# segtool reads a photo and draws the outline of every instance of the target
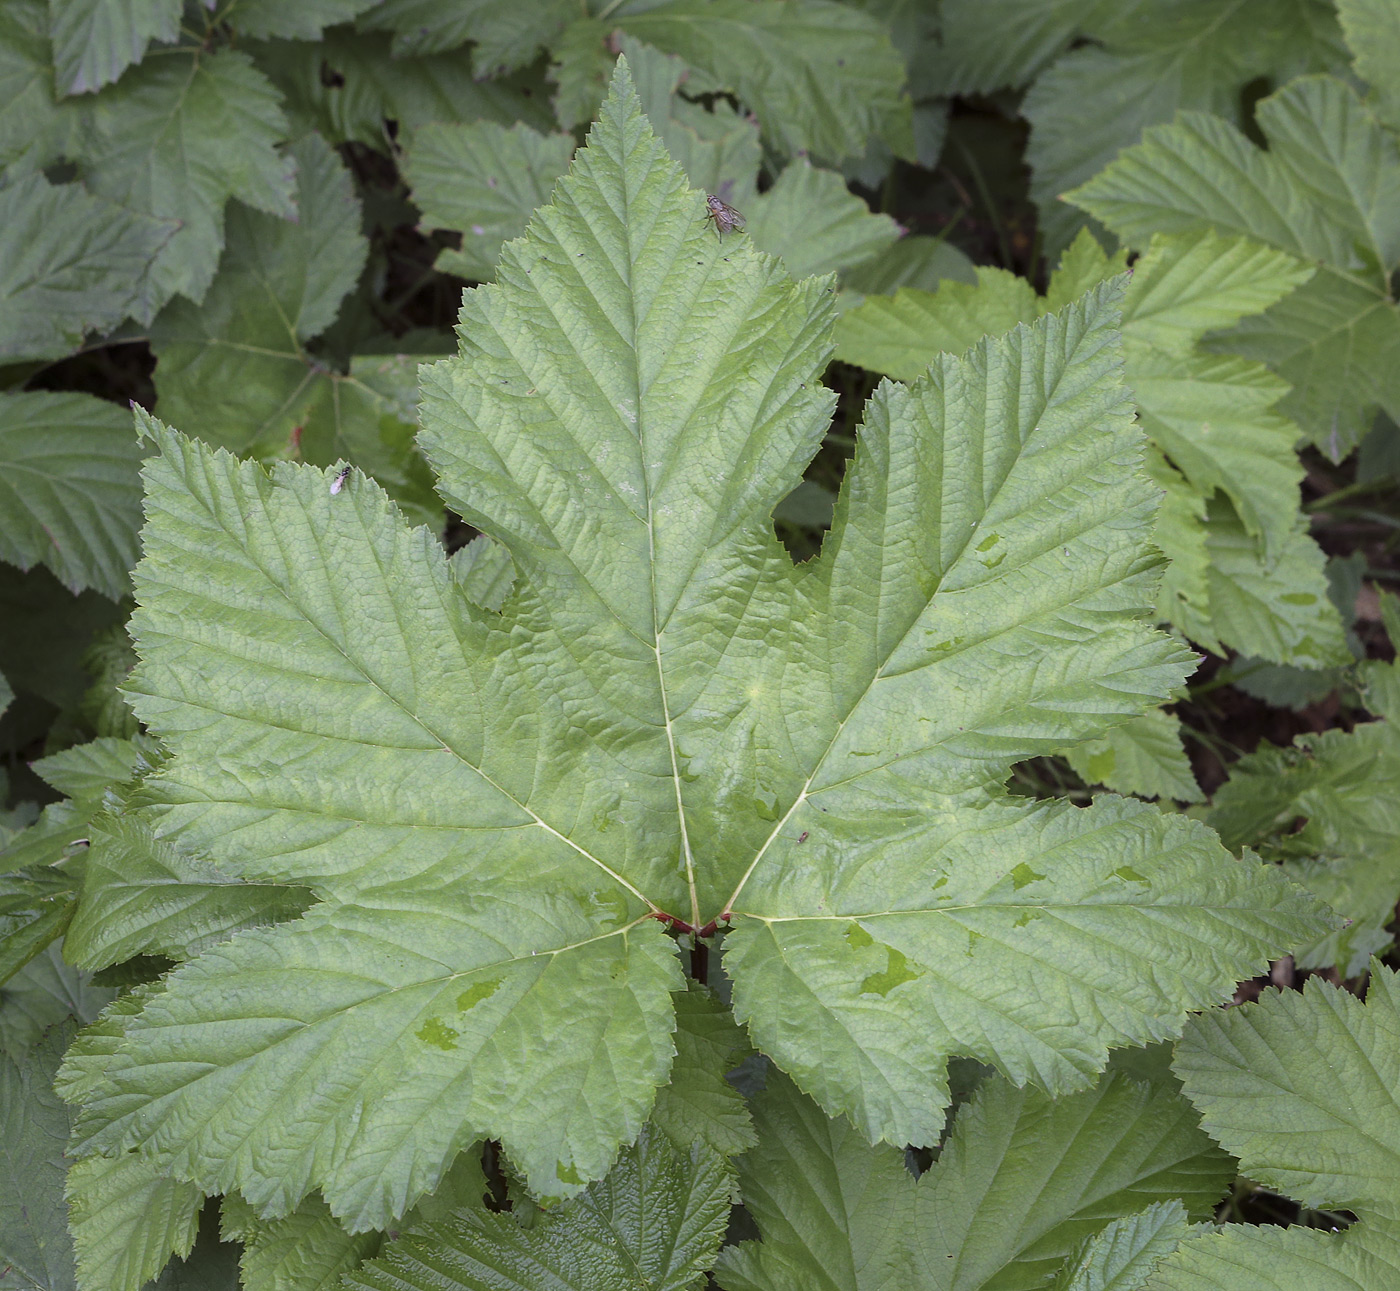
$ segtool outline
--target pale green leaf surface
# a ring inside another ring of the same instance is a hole
[[[515,581],[516,575],[514,564],[507,549],[486,535],[479,534],[451,556],[450,566],[453,577],[470,601],[482,608],[497,611],[501,609]]]
[[[1089,784],[1100,784],[1118,793],[1191,802],[1201,801],[1203,796],[1196,782],[1183,746],[1179,719],[1158,708],[1116,728],[1100,739],[1088,742],[1068,751],[1067,758],[1072,768]]]
[[[79,94],[93,91],[117,79],[126,68],[142,59],[151,40],[172,43],[179,37],[180,0],[49,0],[50,33],[57,83],[62,94]]]
[[[1338,19],[1353,57],[1356,73],[1370,85],[1377,112],[1388,126],[1400,129],[1400,10],[1389,0],[1338,0]]]
[[[145,323],[175,294],[201,301],[214,275],[224,240],[224,206],[230,197],[281,218],[294,217],[294,163],[275,147],[285,137],[286,125],[274,87],[245,54],[235,49],[209,53],[171,55],[146,61],[87,102],[78,158],[81,173],[96,194],[161,219],[179,221],[178,229],[152,262],[136,316]]]
[[[1280,410],[1295,418],[1312,440],[1339,461],[1369,429],[1376,404],[1400,408],[1400,383],[1394,374],[1400,349],[1400,320],[1386,290],[1386,277],[1400,251],[1400,219],[1393,210],[1400,188],[1400,148],[1369,114],[1350,87],[1330,77],[1305,77],[1259,103],[1258,122],[1269,142],[1262,152],[1228,121],[1198,113],[1183,113],[1174,125],[1155,128],[1099,175],[1068,196],[1130,241],[1141,246],[1154,231],[1243,233],[1322,267],[1313,279],[1267,312],[1217,340],[1219,345],[1267,362],[1295,388]]]
[[[1156,1264],[1190,1234],[1192,1228],[1184,1207],[1177,1199],[1155,1203],[1140,1212],[1115,1220],[1084,1243],[1074,1257],[1063,1265],[1049,1291],[1138,1291]]]
[[[422,215],[421,228],[450,230],[462,234],[462,248],[442,250],[436,263],[439,269],[476,281],[490,281],[503,243],[522,234],[532,212],[547,201],[554,183],[566,172],[574,149],[574,137],[559,133],[542,135],[521,122],[508,130],[488,120],[465,124],[429,124],[416,131],[403,157],[402,171]]]
[[[1392,940],[1386,930],[1400,895],[1400,809],[1391,790],[1400,780],[1400,736],[1388,720],[1361,724],[1350,732],[1339,730],[1297,737],[1293,748],[1264,747],[1233,764],[1229,780],[1217,791],[1209,819],[1228,847],[1250,846],[1286,864],[1293,876],[1353,923],[1298,952],[1301,967],[1337,967],[1349,978],[1362,972],[1369,956],[1384,949]]]
[[[312,902],[307,889],[284,883],[236,881],[200,859],[182,855],[172,844],[154,839],[141,822],[117,816],[94,823],[85,869],[84,888],[64,946],[69,961],[94,971],[145,953],[184,961],[243,928],[275,924],[298,917]]]
[[[601,120],[523,239],[506,244],[494,283],[465,293],[458,356],[424,369],[423,444],[452,508],[509,550],[519,584],[498,615],[471,606],[431,533],[407,528],[379,490],[355,476],[334,496],[322,471],[241,462],[151,424],[163,454],[148,466],[148,522],[133,630],[143,661],[127,688],[173,758],[143,784],[151,827],[234,877],[310,885],[321,902],[297,922],[242,932],[176,969],[128,1027],[81,1119],[84,1152],[147,1141],[207,1192],[235,1189],[271,1218],[317,1187],[350,1229],[381,1225],[434,1185],[451,1154],[479,1136],[498,1137],[534,1190],[562,1195],[599,1176],[646,1117],[673,1061],[675,950],[653,915],[698,926],[726,918],[736,1010],[767,1054],[869,1137],[930,1143],[943,1125],[943,1060],[964,1052],[1058,1089],[1087,1085],[1110,1047],[1171,1035],[1186,1010],[1228,998],[1238,977],[1327,925],[1321,911],[1264,867],[1232,861],[1201,825],[1119,799],[1081,810],[1008,800],[1001,786],[1014,762],[1098,736],[1168,697],[1192,656],[1147,624],[1159,561],[1147,544],[1155,503],[1115,353],[1115,284],[960,361],[941,355],[914,389],[885,384],[872,401],[823,557],[795,568],[769,519],[822,439],[832,399],[820,385],[833,304],[820,279],[797,284],[743,238],[717,240],[696,194],[653,137],[622,68]]]
[[[0,1286],[6,1291],[76,1291],[73,1245],[65,1220],[64,1181],[67,1165],[64,1154],[68,1130],[68,1110],[53,1092],[52,1080],[74,1028],[56,1026],[43,1041],[23,1053],[0,1052]]]
[[[299,0],[291,5],[278,0],[234,0],[219,13],[240,35],[254,39],[283,38],[297,40],[317,40],[325,27],[352,20],[368,9],[376,7],[380,0]]]
[[[155,743],[143,734],[131,739],[101,737],[81,745],[76,745],[31,763],[31,768],[49,785],[66,796],[81,801],[99,800],[108,787],[122,783],[130,777],[141,759],[150,759],[156,750]]]
[[[899,237],[899,227],[889,215],[872,213],[866,203],[849,191],[842,176],[832,171],[814,168],[804,158],[791,161],[768,191],[750,200],[743,210],[746,230],[761,251],[781,257],[793,278],[844,270],[869,261],[893,245]]]
[[[138,1291],[165,1266],[172,1255],[186,1257],[194,1245],[203,1195],[197,1187],[172,1178],[160,1159],[134,1152],[115,1157],[93,1156],[71,1163],[65,1189],[69,1204],[69,1222],[76,1254],[79,1281],[83,1288],[99,1288],[103,1291]]]
[[[91,194],[78,184],[50,185],[43,176],[36,175],[0,188],[0,356],[8,360],[58,358],[80,343],[86,331],[108,331],[130,314],[141,313],[146,267],[172,241],[173,223],[148,217]]]
[[[687,993],[674,996],[677,1018],[675,1041],[677,1053],[672,1065],[670,1083],[660,1089],[650,1122],[670,1139],[679,1151],[687,1151],[692,1142],[703,1142],[726,1157],[753,1147],[756,1140],[749,1111],[738,1090],[724,1077],[751,1053],[746,1036],[714,993],[692,982]]]
[[[384,0],[362,15],[357,26],[363,31],[394,31],[392,51],[396,57],[420,56],[452,50],[470,41],[476,43],[472,53],[472,75],[477,79],[491,78],[516,70],[531,62],[539,48],[547,44],[581,8],[571,0],[534,0],[529,4],[513,0]]]
[[[137,534],[140,524],[140,453],[128,408],[84,394],[35,391],[0,396],[0,558],[27,569],[42,561],[73,592],[89,586],[116,600],[130,594],[129,572],[137,557]]]
[[[676,56],[735,93],[756,114],[767,141],[782,154],[810,153],[817,159],[834,163],[863,152],[870,135],[882,135],[900,156],[913,154],[909,100],[901,95],[906,73],[902,57],[892,44],[888,29],[873,16],[832,0],[668,0],[647,10],[613,16],[615,25],[639,39]]]
[[[1090,1091],[1057,1099],[988,1079],[960,1110],[937,1160],[916,1184],[904,1167],[900,1151],[882,1146],[873,1149],[841,1122],[830,1122],[784,1080],[776,1080],[754,1101],[761,1145],[740,1161],[740,1186],[764,1241],[742,1244],[721,1257],[719,1280],[729,1291],[803,1286],[858,1291],[887,1287],[910,1291],[953,1291],[958,1288],[1017,1291],[1043,1286],[1058,1266],[1109,1219],[1169,1198],[1181,1198],[1191,1215],[1207,1216],[1233,1174],[1233,1163],[1199,1130],[1192,1107],[1173,1090],[1109,1076]]]
[[[1179,1045],[1174,1066],[1206,1129],[1241,1161],[1241,1169],[1260,1183],[1311,1206],[1351,1209],[1360,1222],[1339,1237],[1308,1229],[1227,1227],[1223,1232],[1186,1242],[1163,1262],[1147,1285],[1153,1291],[1282,1291],[1303,1286],[1329,1291],[1362,1291],[1391,1285],[1400,1269],[1400,1101],[1400,992],[1395,973],[1373,960],[1367,1002],[1314,976],[1300,993],[1267,990],[1257,1003],[1192,1019]]]
[[[662,53],[623,32],[620,44],[636,82],[641,107],[669,154],[682,165],[692,186],[716,195],[749,214],[756,188],[761,156],[759,129],[756,121],[735,111],[724,99],[716,99],[710,110],[675,93],[693,75],[682,59]],[[610,53],[604,71],[611,69]]]
[[[0,163],[12,180],[39,170],[71,151],[80,115],[74,104],[59,100],[48,37],[50,14],[45,0],[9,0],[0,7]]]
[[[485,118],[507,127],[520,120],[543,132],[555,127],[543,83],[528,75],[478,82],[470,74],[470,56],[465,50],[414,58],[391,58],[383,35],[332,28],[320,42],[275,41],[252,46],[257,65],[283,94],[288,115],[307,129],[317,129],[333,142],[353,140],[384,152],[392,151],[385,121],[396,121],[402,138],[428,122],[470,122]]]
[[[841,314],[836,327],[837,357],[908,382],[920,376],[939,352],[962,354],[985,336],[999,336],[1038,316],[1038,299],[1034,289],[1025,279],[998,268],[978,266],[976,284],[960,281],[943,282],[935,292],[903,286],[890,297],[870,297],[859,307]]]
[[[893,294],[901,286],[933,291],[945,280],[950,279],[971,283],[976,282],[976,269],[964,253],[943,239],[916,235],[903,237],[872,259],[850,269],[842,275],[843,288],[842,303],[845,308],[861,304],[865,295]]]
[[[885,1146],[873,1148],[844,1118],[831,1119],[778,1073],[770,1073],[766,1089],[751,1100],[759,1144],[739,1161],[739,1186],[745,1208],[762,1233],[762,1242],[747,1241],[723,1250],[716,1265],[716,1279],[726,1291],[837,1291],[899,1291],[914,1286],[912,1258],[904,1233],[914,1216],[914,1181],[904,1167],[901,1151]]]
[[[363,1260],[378,1253],[383,1239],[378,1231],[351,1235],[333,1216],[323,1199],[315,1194],[304,1199],[292,1214],[278,1220],[260,1221],[251,1207],[236,1193],[224,1198],[221,1210],[221,1233],[225,1240],[239,1240],[245,1244],[240,1261],[241,1286],[246,1291],[303,1291],[307,1288],[339,1287],[341,1275],[353,1271]]]
[[[699,1143],[682,1152],[659,1133],[645,1129],[635,1145],[624,1149],[609,1175],[578,1197],[543,1214],[530,1229],[508,1214],[464,1211],[446,1222],[425,1225],[386,1246],[384,1254],[346,1276],[343,1286],[361,1291],[635,1291],[688,1291],[711,1265],[728,1220],[734,1188],[732,1169],[722,1157]]]
[[[1307,533],[1306,522],[1300,518],[1273,561],[1268,561],[1229,504],[1217,499],[1208,506],[1206,547],[1209,557],[1207,576],[1212,624],[1222,640],[1237,652],[1312,669],[1346,663],[1352,659],[1336,608],[1329,599],[1324,555]]]

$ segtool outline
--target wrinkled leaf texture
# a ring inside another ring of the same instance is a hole
[[[643,116],[622,63],[599,123],[523,239],[506,245],[494,284],[465,293],[458,356],[423,370],[423,446],[451,506],[507,548],[520,576],[499,614],[466,601],[433,534],[409,527],[373,482],[284,462],[265,469],[146,421],[161,454],[147,465],[147,519],[132,630],[142,660],[127,690],[174,756],[144,782],[144,824],[229,877],[306,885],[319,902],[298,921],[243,931],[171,972],[83,1086],[74,1151],[111,1154],[135,1143],[207,1192],[239,1190],[264,1219],[286,1214],[314,1187],[351,1230],[385,1226],[435,1185],[460,1149],[495,1136],[537,1194],[574,1194],[636,1136],[672,1066],[673,992],[684,983],[666,923],[724,924],[736,1017],[798,1085],[873,1141],[933,1143],[942,1131],[948,1055],[966,1053],[1055,1091],[1084,1087],[1114,1047],[1174,1035],[1187,1010],[1228,999],[1236,979],[1327,923],[1321,908],[1260,865],[1233,860],[1201,824],[1112,797],[1085,809],[1009,798],[1001,787],[1014,761],[1095,737],[1167,697],[1192,657],[1147,623],[1159,561],[1148,545],[1155,501],[1116,356],[1116,282],[959,360],[943,356],[918,383],[876,391],[822,557],[795,568],[768,520],[819,444],[834,397],[821,385],[834,309],[830,279],[795,282],[737,233],[721,240]]]

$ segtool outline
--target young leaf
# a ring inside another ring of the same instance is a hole
[[[1183,113],[1175,124],[1155,128],[1099,175],[1067,196],[1129,241],[1141,246],[1154,231],[1241,232],[1318,265],[1319,273],[1298,292],[1218,343],[1269,365],[1295,387],[1280,409],[1297,420],[1311,440],[1339,461],[1369,429],[1377,405],[1400,410],[1400,318],[1388,294],[1388,277],[1400,261],[1400,223],[1393,211],[1400,193],[1400,143],[1377,123],[1349,86],[1331,77],[1301,78],[1260,103],[1256,116],[1270,148],[1261,151],[1227,121],[1200,113]]]
[[[338,1286],[340,1275],[351,1272],[367,1258],[378,1253],[384,1236],[377,1231],[353,1235],[335,1220],[322,1198],[313,1195],[304,1199],[292,1214],[276,1220],[259,1220],[252,1208],[236,1193],[222,1199],[220,1231],[225,1241],[240,1241],[245,1245],[240,1261],[240,1282],[245,1291],[299,1291],[303,1288]]]
[[[171,43],[179,38],[180,0],[123,0],[119,3],[104,3],[100,0],[49,0],[49,26],[57,83],[62,94],[88,93],[118,79],[126,68],[142,59],[151,40]]]
[[[50,185],[42,175],[35,175],[0,188],[0,356],[8,360],[57,358],[81,342],[86,331],[108,331],[129,314],[141,312],[142,285],[148,265],[170,241],[176,226],[93,196],[78,184]]]
[[[966,1052],[1058,1090],[1087,1085],[1110,1048],[1172,1034],[1186,1010],[1228,998],[1239,975],[1327,926],[1320,908],[1262,866],[1233,861],[1202,826],[1122,799],[1082,809],[1010,799],[1003,787],[1013,762],[1098,736],[1168,697],[1192,656],[1147,624],[1158,561],[1148,545],[1155,501],[1116,360],[1113,286],[959,361],[942,355],[914,389],[886,383],[871,402],[826,551],[799,569],[775,539],[769,517],[821,440],[832,397],[819,384],[833,308],[825,280],[795,284],[743,239],[721,240],[646,123],[622,66],[601,120],[523,239],[506,245],[495,283],[464,295],[459,356],[424,370],[423,445],[455,510],[508,549],[519,578],[499,615],[468,602],[432,534],[409,528],[377,487],[360,479],[333,496],[324,473],[282,462],[269,471],[148,423],[162,454],[147,467],[147,524],[133,632],[143,659],[127,690],[173,758],[143,783],[146,823],[234,877],[310,885],[321,902],[295,923],[245,931],[179,967],[133,1019],[84,1115],[78,1151],[114,1152],[140,1140],[207,1191],[237,1189],[266,1215],[286,1213],[315,1186],[350,1229],[382,1226],[430,1189],[462,1144],[496,1136],[537,1193],[572,1194],[638,1132],[671,1068],[678,965],[662,924],[732,924],[726,957],[738,1013],[761,1049],[870,1138],[931,1143],[943,1125],[945,1058]]]
[[[635,1145],[625,1149],[607,1177],[567,1204],[547,1211],[528,1229],[509,1213],[464,1210],[445,1222],[425,1224],[388,1245],[384,1254],[344,1277],[343,1285],[355,1291],[483,1291],[488,1287],[569,1291],[687,1291],[711,1265],[729,1216],[734,1189],[731,1169],[721,1156],[698,1144],[683,1152],[655,1131],[645,1129]]]
[[[508,130],[488,120],[466,124],[429,124],[416,132],[403,157],[402,172],[422,213],[421,228],[454,230],[462,235],[461,249],[443,249],[436,262],[439,269],[474,281],[490,281],[504,241],[521,235],[532,212],[545,203],[556,180],[566,172],[575,146],[573,136],[557,133],[543,136],[521,122]]]
[[[41,561],[74,593],[90,586],[117,600],[130,592],[129,572],[136,560],[140,510],[139,450],[128,409],[84,394],[35,391],[0,396],[0,557],[26,570]]]
[[[801,1286],[859,1291],[886,1286],[934,1291],[959,1287],[1038,1287],[1105,1219],[1169,1198],[1181,1198],[1191,1215],[1206,1216],[1231,1179],[1234,1164],[1200,1131],[1191,1108],[1176,1092],[1115,1076],[1082,1093],[1054,1100],[990,1078],[961,1110],[935,1164],[915,1183],[896,1149],[868,1146],[846,1126],[830,1121],[779,1077],[754,1102],[761,1145],[739,1162],[743,1201],[763,1235],[762,1243],[743,1243],[721,1255],[718,1277],[727,1291],[754,1291]]]
[[[231,196],[272,215],[290,218],[295,214],[293,163],[275,149],[287,129],[274,88],[241,51],[225,50],[213,53],[180,53],[146,61],[87,103],[78,159],[83,177],[96,194],[160,218],[178,221],[178,230],[154,259],[135,315],[145,323],[175,294],[202,301],[215,272],[224,239],[224,206]]]
[[[1066,756],[1073,769],[1088,783],[1108,785],[1121,793],[1191,802],[1201,801],[1203,796],[1196,782],[1184,750],[1179,719],[1159,709],[1154,709],[1112,731],[1102,739],[1086,743],[1067,751]]]
[[[1062,1267],[1048,1291],[1140,1291],[1152,1269],[1191,1233],[1192,1228],[1181,1202],[1173,1201],[1155,1203],[1144,1210],[1114,1221],[1083,1244],[1077,1254]]]
[[[1241,1159],[1241,1169],[1262,1184],[1309,1205],[1350,1209],[1360,1221],[1339,1236],[1314,1229],[1234,1226],[1187,1241],[1163,1261],[1146,1285],[1149,1291],[1259,1291],[1302,1286],[1328,1291],[1391,1286],[1400,1274],[1400,1084],[1400,985],[1394,972],[1373,960],[1367,1002],[1313,976],[1301,993],[1266,991],[1257,1003],[1191,1020],[1178,1047],[1174,1067],[1208,1131]]]

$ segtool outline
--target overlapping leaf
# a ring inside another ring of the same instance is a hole
[[[717,1278],[726,1291],[795,1291],[800,1287],[837,1291],[945,1291],[980,1288],[1014,1291],[1042,1286],[1080,1242],[1109,1219],[1169,1198],[1203,1218],[1228,1184],[1233,1164],[1200,1130],[1189,1104],[1175,1092],[1114,1076],[1089,1091],[1055,1100],[990,1079],[961,1110],[936,1162],[916,1184],[896,1149],[869,1146],[844,1123],[829,1121],[787,1082],[776,1077],[754,1103],[761,1144],[741,1161],[740,1182],[745,1204],[764,1239],[732,1247],[721,1256]]]
[[[373,483],[283,462],[268,470],[151,424],[146,554],[138,573],[136,709],[174,754],[143,786],[145,825],[236,878],[306,885],[320,901],[300,920],[239,933],[172,971],[83,1090],[76,1151],[114,1154],[133,1142],[204,1192],[237,1190],[267,1219],[289,1214],[314,1187],[351,1231],[384,1225],[435,1186],[457,1151],[494,1136],[538,1193],[574,1194],[637,1135],[672,1067],[678,966],[664,924],[730,924],[725,963],[753,1040],[832,1112],[848,1112],[868,1138],[932,1143],[942,1129],[946,1057],[966,1052],[1055,1090],[1087,1086],[1112,1047],[1172,1035],[1187,1009],[1228,998],[1238,976],[1324,928],[1321,911],[1264,867],[1232,860],[1201,825],[1118,799],[1081,810],[1008,798],[1000,787],[1015,760],[1099,736],[1168,696],[1191,656],[1147,624],[1158,562],[1148,545],[1155,499],[1118,369],[1113,285],[960,360],[942,356],[914,387],[884,384],[871,402],[826,552],[795,568],[768,519],[821,439],[832,399],[819,383],[834,308],[827,280],[794,282],[739,235],[717,240],[702,202],[651,133],[623,68],[599,123],[523,239],[506,245],[494,283],[465,294],[458,356],[424,370],[423,444],[451,506],[507,549],[518,577],[499,614],[472,605],[431,534],[410,528]]]
[[[178,223],[178,229],[154,259],[136,315],[145,322],[175,294],[201,301],[213,277],[223,245],[225,203],[232,197],[283,219],[293,217],[293,164],[276,149],[287,129],[274,88],[242,52],[225,49],[211,54],[189,51],[143,62],[86,104],[78,151],[81,173],[94,192],[137,211]]]
[[[84,394],[35,392],[0,397],[0,558],[26,569],[42,561],[73,592],[91,586],[116,600],[130,593],[129,572],[136,559],[140,509],[139,453],[128,409]]]
[[[171,43],[179,37],[180,0],[118,0],[114,3],[101,0],[49,0],[50,33],[58,87],[67,95],[90,92],[118,79],[126,67],[141,60],[151,40]]]
[[[1154,231],[1243,233],[1317,265],[1317,275],[1297,292],[1219,340],[1221,346],[1266,362],[1295,388],[1281,406],[1317,445],[1340,460],[1369,429],[1378,404],[1391,413],[1400,408],[1400,318],[1389,295],[1389,277],[1400,263],[1400,142],[1377,122],[1349,85],[1331,77],[1299,78],[1258,105],[1257,119],[1270,147],[1262,151],[1226,120],[1200,113],[1184,113],[1175,124],[1155,128],[1103,172],[1071,194],[1071,199],[1134,245],[1143,245]]]
[[[360,229],[360,208],[346,169],[325,142],[313,134],[291,148],[298,165],[298,220],[294,223],[239,206],[230,209],[228,247],[202,306],[179,300],[165,310],[152,328],[152,343],[159,360],[155,378],[159,412],[176,424],[197,429],[202,438],[242,453],[298,458],[322,466],[344,458],[376,476],[416,518],[435,519],[438,509],[426,472],[412,447],[416,361],[403,355],[357,355],[346,373],[335,372],[306,347],[330,325],[363,268],[367,245]]]
[[[1149,468],[1168,496],[1157,527],[1157,542],[1174,561],[1159,599],[1161,614],[1194,640],[1220,653],[1224,645],[1271,660],[1315,668],[1347,661],[1340,623],[1326,592],[1322,553],[1307,535],[1297,490],[1302,471],[1293,449],[1297,428],[1274,409],[1288,389],[1257,362],[1200,353],[1198,342],[1207,331],[1265,309],[1310,276],[1298,260],[1243,238],[1224,238],[1206,233],[1156,238],[1135,266],[1124,304],[1125,361],[1142,423],[1156,450]],[[1124,257],[1106,257],[1089,234],[1083,232],[1063,258],[1042,300],[1025,280],[998,269],[978,269],[978,284],[944,283],[936,293],[903,288],[890,297],[873,297],[841,316],[838,331],[838,356],[908,380],[940,352],[964,353],[981,335],[997,335],[1063,304],[1123,267]],[[1150,792],[1169,793],[1175,776],[1158,776]]]
[[[1192,1020],[1179,1046],[1174,1066],[1209,1132],[1240,1158],[1243,1170],[1264,1185],[1309,1205],[1351,1209],[1360,1221],[1341,1235],[1315,1229],[1236,1226],[1186,1241],[1142,1285],[1149,1291],[1287,1291],[1304,1286],[1322,1291],[1352,1291],[1390,1286],[1400,1277],[1400,1106],[1400,990],[1395,973],[1373,960],[1367,1002],[1313,976],[1301,993],[1267,991],[1258,1003]]]
[[[176,226],[91,195],[78,184],[51,185],[39,174],[0,189],[0,356],[8,360],[56,358],[78,345],[87,331],[105,331],[142,309],[147,266],[170,242]]]

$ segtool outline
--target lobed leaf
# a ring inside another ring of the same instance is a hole
[[[78,1155],[144,1150],[205,1192],[239,1191],[264,1220],[289,1215],[314,1188],[349,1231],[385,1226],[433,1188],[468,1143],[495,1136],[535,1193],[573,1196],[639,1133],[674,1065],[678,963],[664,927],[723,924],[737,1015],[772,1059],[870,1139],[933,1143],[943,1124],[946,1057],[968,1053],[1055,1090],[1087,1086],[1114,1046],[1172,1035],[1187,1010],[1230,998],[1237,977],[1327,926],[1321,909],[1259,864],[1233,861],[1197,823],[1114,798],[1084,810],[1008,798],[1003,786],[1014,761],[1101,736],[1168,697],[1192,657],[1148,624],[1159,562],[1149,545],[1155,502],[1118,368],[1115,283],[960,360],[942,355],[912,388],[885,383],[873,398],[822,557],[794,567],[769,518],[822,438],[832,396],[819,384],[834,307],[825,279],[794,283],[740,233],[717,239],[702,202],[651,131],[623,65],[601,119],[523,238],[505,245],[495,282],[465,293],[456,356],[425,369],[421,442],[452,508],[506,549],[517,577],[499,612],[476,606],[432,533],[410,528],[374,482],[283,462],[266,469],[147,422],[160,451],[147,468],[147,524],[133,634],[143,661],[127,685],[137,712],[173,756],[142,783],[141,823],[234,879],[308,886],[319,902],[297,921],[241,931],[172,971],[81,1079]]]

